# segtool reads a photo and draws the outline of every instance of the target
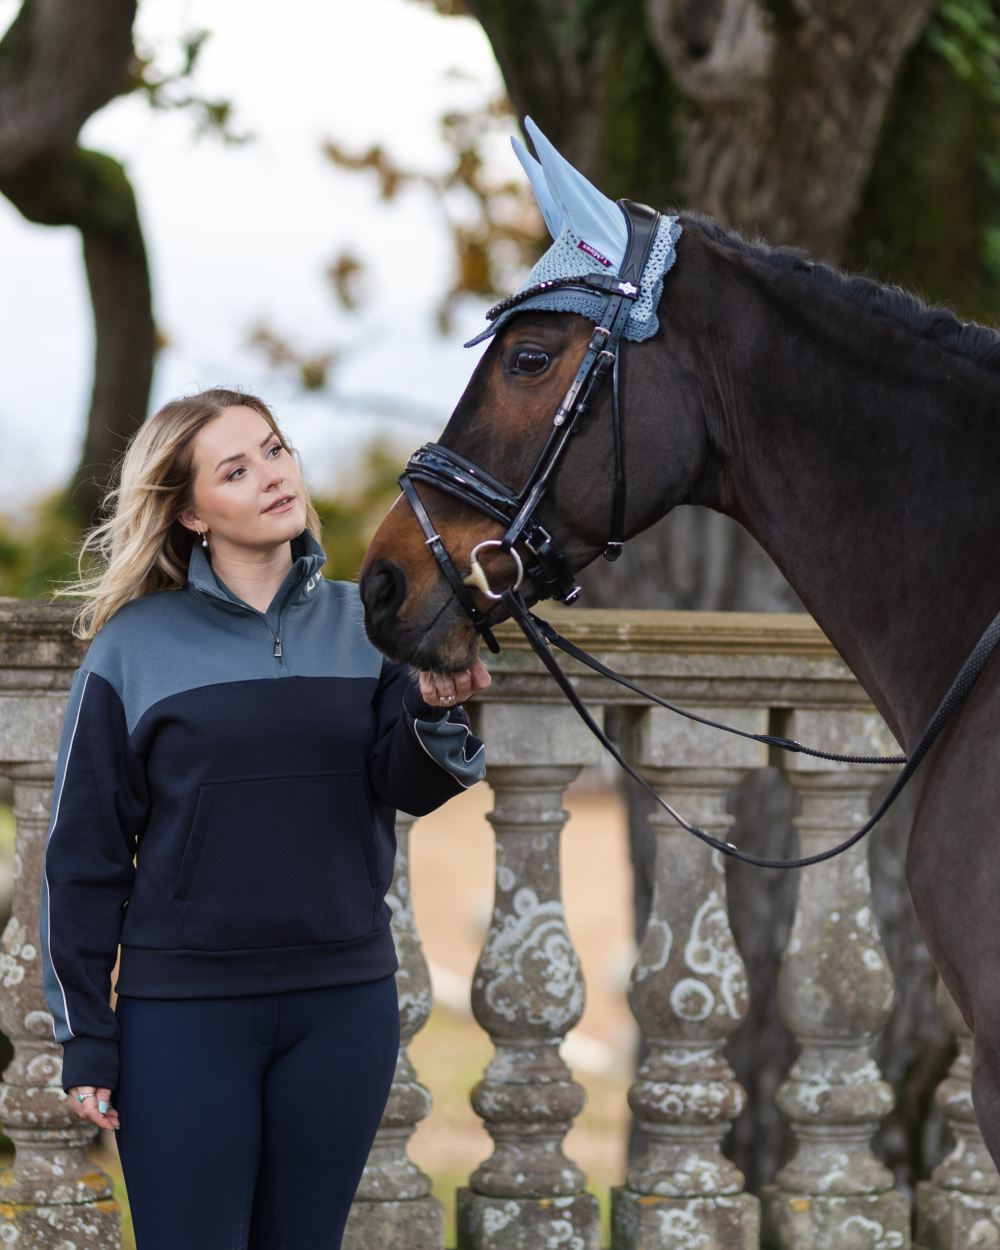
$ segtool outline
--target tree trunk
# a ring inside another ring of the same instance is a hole
[[[800,246],[829,263],[839,263],[871,164],[887,103],[902,62],[929,19],[936,0],[801,0],[778,17],[753,0],[728,0],[707,6],[699,0],[646,0],[650,34],[665,66],[693,106],[683,137],[680,188],[685,202],[730,227],[763,234],[770,242]]]
[[[79,148],[75,138],[87,118],[126,87],[136,0],[25,0],[0,45],[0,190],[28,220],[45,225],[74,225],[80,232],[94,316],[96,343],[93,388],[81,459],[67,493],[74,514],[83,527],[95,521],[113,460],[145,416],[156,346],[147,258],[133,190],[123,167],[109,156]]]

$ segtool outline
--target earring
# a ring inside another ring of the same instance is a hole
[[[205,549],[208,547],[207,536],[206,538],[207,530],[201,532],[202,545]]]

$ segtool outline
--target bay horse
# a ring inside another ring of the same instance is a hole
[[[770,556],[856,676],[903,748],[909,752],[978,638],[1000,608],[1000,568],[989,534],[1000,534],[1000,335],[897,289],[814,262],[800,250],[748,241],[697,213],[684,212],[676,259],[663,284],[657,333],[644,342],[622,344],[624,448],[628,490],[622,537],[629,539],[684,503],[714,508],[741,523]],[[905,873],[921,932],[941,978],[974,1034],[973,1103],[986,1145],[1000,1168],[1000,841],[1000,658],[994,655],[916,774],[917,797]],[[479,361],[439,441],[504,482],[520,483],[534,461],[591,338],[594,323],[578,313],[528,309],[508,317]],[[468,667],[477,655],[480,638],[430,551],[412,510],[401,494],[371,540],[359,576],[368,636],[389,657],[442,672]],[[613,505],[611,395],[605,385],[567,447],[538,513],[576,571],[604,552]],[[421,498],[457,568],[466,572],[474,545],[500,537],[505,527],[432,485],[421,485]],[[504,586],[517,572],[509,553],[492,547],[481,559],[492,586]],[[489,623],[502,619],[506,608],[475,591],[476,602]],[[528,604],[542,593],[529,582],[522,591]]]

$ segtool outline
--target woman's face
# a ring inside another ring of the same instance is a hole
[[[301,533],[306,524],[306,503],[304,486],[296,458],[282,446],[281,440],[260,412],[242,405],[228,408],[197,431],[193,444],[194,466],[193,496],[194,506],[179,515],[180,520],[198,533],[208,528],[210,543],[265,548],[287,541]],[[270,507],[288,495],[292,502],[275,510]]]

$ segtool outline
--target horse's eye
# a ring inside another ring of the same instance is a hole
[[[544,370],[550,361],[547,354],[541,351],[524,349],[518,352],[515,361],[515,371],[523,373],[536,374]]]

